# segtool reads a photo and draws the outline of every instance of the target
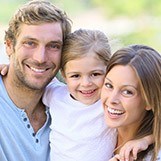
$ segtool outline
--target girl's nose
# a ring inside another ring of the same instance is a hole
[[[92,81],[91,78],[87,77],[84,77],[82,80],[81,84],[84,86],[87,86],[92,85]]]

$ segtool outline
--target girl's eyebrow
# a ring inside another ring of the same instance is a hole
[[[79,74],[79,72],[75,72],[74,71],[66,73],[67,75],[72,74]]]
[[[92,72],[99,72],[103,73],[107,72],[102,69],[96,69],[91,71]]]

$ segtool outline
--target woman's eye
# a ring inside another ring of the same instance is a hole
[[[113,88],[113,86],[109,83],[105,83],[106,88]]]
[[[133,92],[129,90],[125,90],[122,92],[123,94],[128,96],[133,95]]]

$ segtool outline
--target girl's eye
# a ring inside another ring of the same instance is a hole
[[[78,78],[79,76],[79,74],[74,74],[76,75],[72,75],[69,77],[74,78]]]
[[[102,75],[99,73],[92,73],[92,76],[96,77],[97,76]]]

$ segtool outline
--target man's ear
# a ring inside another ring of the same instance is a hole
[[[9,57],[13,54],[14,50],[14,47],[12,46],[14,46],[12,41],[8,39],[8,41],[7,39],[5,43],[6,45],[6,50],[7,54]]]
[[[61,71],[61,75],[63,78],[65,82],[66,78],[66,77],[64,72],[61,68],[60,73]]]

